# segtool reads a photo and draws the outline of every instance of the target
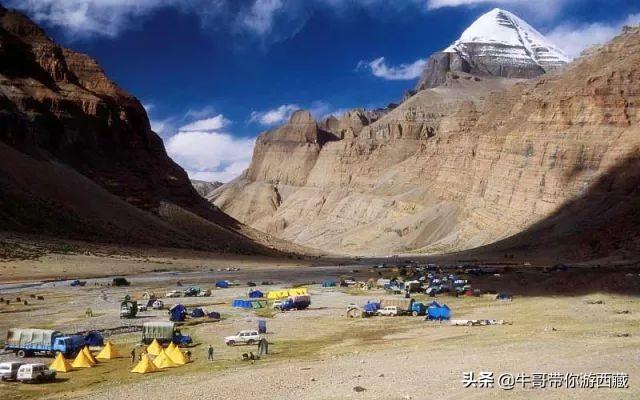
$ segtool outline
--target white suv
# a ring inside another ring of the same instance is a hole
[[[56,371],[50,370],[46,365],[38,363],[33,364],[25,364],[19,367],[17,375],[17,380],[24,382],[38,382],[51,381],[55,380],[56,376]]]
[[[377,315],[382,316],[395,316],[399,315],[399,311],[397,306],[388,306],[383,308],[382,308],[377,311]]]
[[[245,331],[239,331],[236,335],[225,337],[225,343],[229,346],[233,346],[237,344],[245,344],[250,345],[258,343],[261,339],[260,334],[256,331],[249,330]]]

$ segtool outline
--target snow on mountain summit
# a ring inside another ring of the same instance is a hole
[[[531,59],[545,69],[557,67],[571,61],[557,46],[552,43],[543,35],[525,21],[509,11],[496,8],[477,19],[471,26],[465,30],[459,39],[443,52],[458,52],[468,56],[470,44],[474,44],[474,50],[482,51],[480,55],[509,57],[515,60],[522,59]],[[478,45],[483,46],[478,49]]]

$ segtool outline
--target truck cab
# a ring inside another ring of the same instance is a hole
[[[84,337],[77,335],[67,336],[59,337],[55,338],[53,344],[51,353],[61,352],[66,356],[71,356],[76,354],[78,350],[82,348],[84,344]]]

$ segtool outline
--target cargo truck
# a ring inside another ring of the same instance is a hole
[[[311,303],[311,299],[310,295],[306,294],[307,295],[298,295],[290,296],[282,301],[278,308],[282,311],[297,310],[303,310],[309,307]]]
[[[172,342],[179,345],[189,345],[192,341],[191,337],[186,335],[182,335],[180,331],[175,328],[175,324],[172,322],[147,322],[143,324],[142,341],[143,343],[148,345],[155,339],[161,344],[166,344]]]
[[[73,357],[84,346],[85,342],[84,337],[79,335],[66,335],[58,331],[52,330],[34,329],[9,328],[5,344],[5,350],[14,352],[17,356],[22,358],[37,355],[35,354],[52,355],[60,351],[66,357]]]

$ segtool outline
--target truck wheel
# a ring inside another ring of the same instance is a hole
[[[26,351],[22,350],[18,350],[16,354],[19,358],[25,358],[26,356]]]
[[[233,346],[235,343],[235,341],[233,340],[231,340],[226,343],[228,346]]]
[[[412,314],[414,317],[417,316],[418,316],[418,312],[417,311],[413,311]]]
[[[252,339],[248,340],[247,343],[248,345],[252,345],[255,344],[255,341]]]

